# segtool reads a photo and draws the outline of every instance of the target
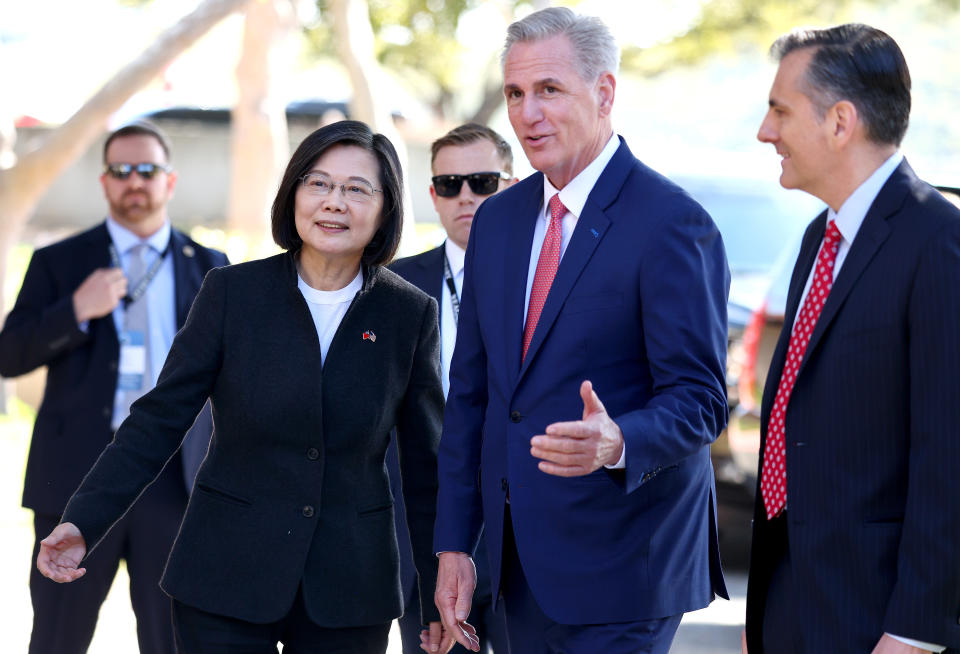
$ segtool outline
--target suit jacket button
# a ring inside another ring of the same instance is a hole
[[[111,361],[109,364],[109,370],[112,372],[116,372],[118,368],[118,364],[117,361]]]
[[[102,412],[104,417],[109,418],[112,416],[112,411],[109,407],[105,407]]]
[[[501,488],[504,492],[508,490],[508,483],[506,479],[505,478],[501,478]]]
[[[510,413],[510,420],[515,423],[517,423],[521,422],[522,418],[521,414],[519,413],[520,412],[515,410]]]
[[[314,461],[319,458],[319,449],[312,447],[308,449],[306,454],[308,459]]]
[[[314,516],[314,509],[311,505],[307,505],[302,508],[301,514],[306,518],[310,518]]]

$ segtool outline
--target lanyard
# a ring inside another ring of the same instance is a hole
[[[128,291],[127,295],[123,299],[123,304],[125,309],[131,304],[141,298],[159,271],[167,254],[170,250],[170,240],[168,240],[167,246],[155,260],[145,274],[133,287],[132,291]],[[111,242],[109,247],[112,266],[118,268],[122,268],[119,255],[115,245]]]
[[[444,280],[447,286],[450,296],[451,306],[455,326],[458,323],[459,311],[460,306],[455,284],[449,262],[445,254],[444,257]]]

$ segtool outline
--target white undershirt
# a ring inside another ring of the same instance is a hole
[[[308,305],[317,331],[321,349],[321,364],[325,361],[328,350],[336,332],[353,299],[361,289],[363,280],[361,271],[356,276],[348,285],[341,289],[333,291],[326,291],[315,289],[309,286],[302,277],[298,274],[298,287]]]

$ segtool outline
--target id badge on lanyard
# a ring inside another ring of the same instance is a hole
[[[146,371],[147,354],[144,333],[140,331],[124,330],[120,335],[120,349],[118,386],[119,390],[138,390],[143,388],[144,378]]]

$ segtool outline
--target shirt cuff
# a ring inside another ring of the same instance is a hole
[[[908,645],[933,652],[942,652],[947,648],[944,646],[937,645],[898,636],[888,633],[887,635],[896,640]]]
[[[626,445],[625,438],[624,441],[621,455],[616,464],[608,465],[603,466],[608,469],[625,469]]]
[[[85,321],[80,321],[77,325],[77,327],[80,331],[84,333],[88,333],[89,327],[89,320],[83,320]]]

